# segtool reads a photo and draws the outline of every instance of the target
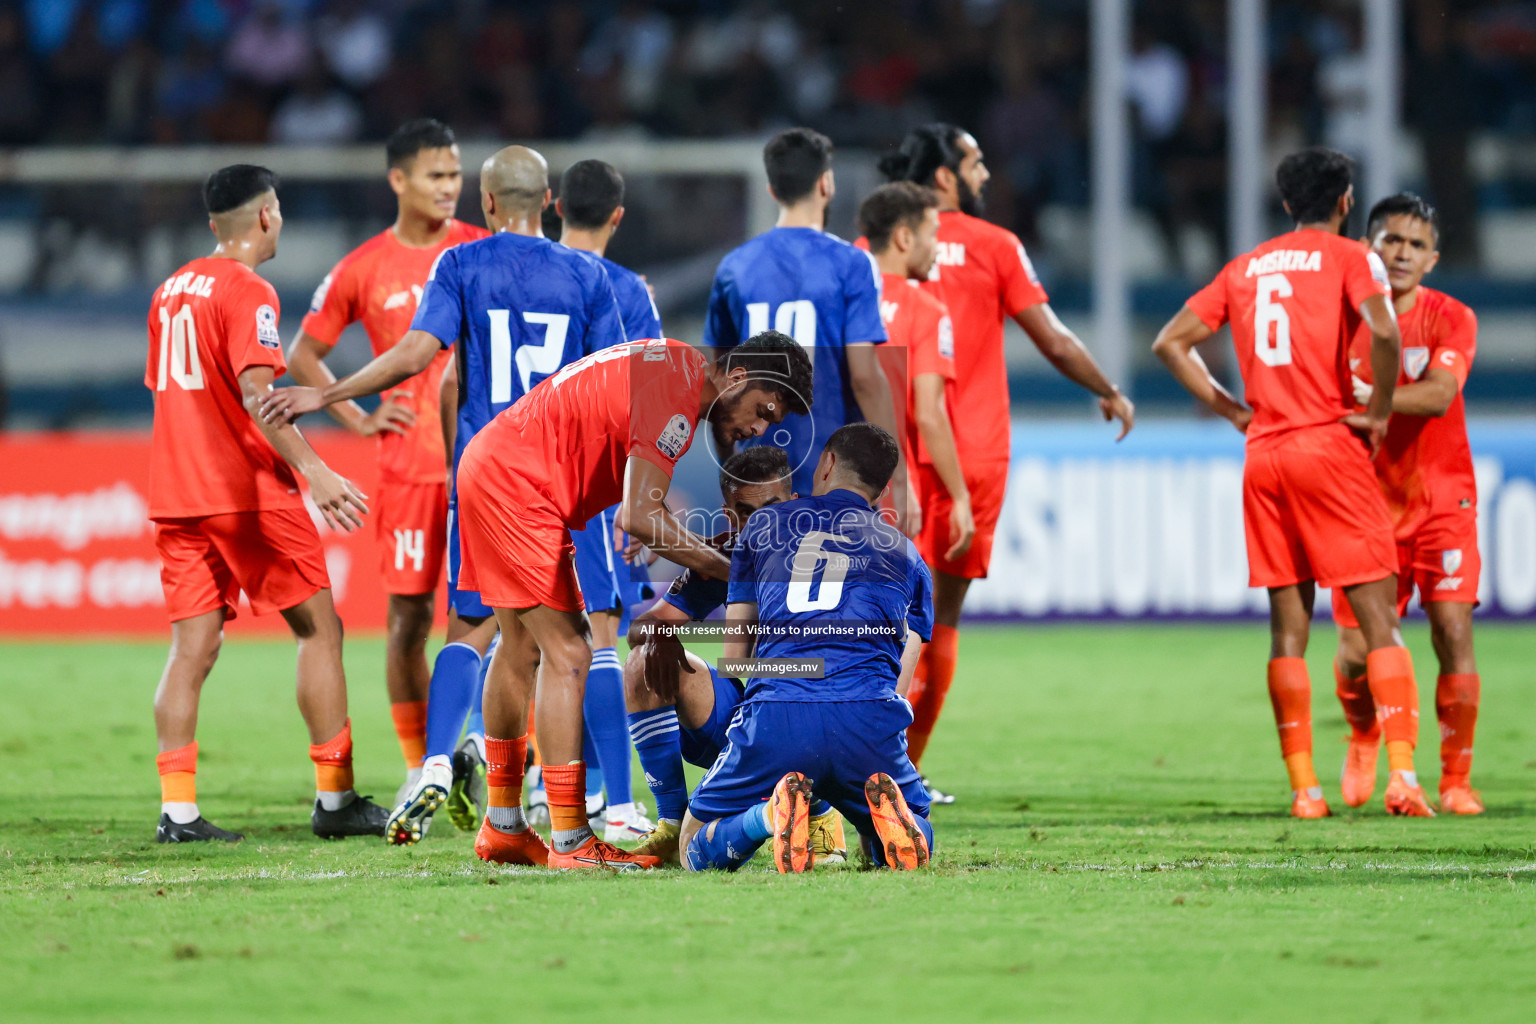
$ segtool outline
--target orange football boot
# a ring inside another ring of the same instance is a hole
[[[1331,816],[1331,812],[1322,795],[1321,787],[1310,787],[1309,789],[1293,791],[1293,801],[1290,813],[1293,817],[1300,819],[1317,819]]]
[[[517,833],[507,833],[496,828],[487,820],[483,821],[474,845],[474,852],[480,859],[491,863],[536,866],[545,866],[551,853],[542,839],[531,827]]]
[[[929,864],[930,854],[927,839],[907,805],[899,787],[886,773],[875,773],[866,781],[864,789],[873,825],[884,853],[887,865],[894,870],[915,870]]]
[[[603,869],[618,871],[647,870],[661,866],[662,862],[659,857],[631,853],[593,836],[581,846],[567,853],[562,853],[551,846],[548,850],[547,867],[556,870]]]
[[[768,803],[768,820],[773,846],[773,861],[779,873],[800,873],[812,870],[815,851],[811,848],[809,808],[812,800],[812,781],[799,772],[789,772],[777,783]]]
[[[1379,729],[1369,738],[1350,735],[1347,752],[1341,775],[1341,791],[1344,802],[1351,807],[1359,807],[1369,802],[1373,794],[1376,778],[1378,756],[1380,748],[1380,734]]]
[[[1389,780],[1385,796],[1385,806],[1388,813],[1396,816],[1435,817],[1435,811],[1430,807],[1421,785],[1409,784],[1402,771],[1392,771],[1389,776]]]
[[[1484,812],[1485,807],[1480,794],[1464,781],[1440,790],[1440,808],[1442,812],[1463,815],[1476,815]]]

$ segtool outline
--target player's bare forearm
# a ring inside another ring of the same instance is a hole
[[[727,605],[725,619],[727,634],[724,644],[724,657],[728,659],[744,659],[752,656],[755,645],[755,631],[753,627],[758,623],[758,605],[753,602],[735,602]]]
[[[439,397],[439,410],[440,422],[448,471],[451,476],[456,439],[456,430],[460,399],[457,360],[452,358],[448,363],[442,379]]]
[[[325,388],[323,392],[324,401],[328,405],[382,392],[424,371],[441,347],[439,340],[423,331],[411,330],[398,343],[354,373]]]
[[[301,329],[293,341],[287,354],[288,373],[298,385],[323,390],[336,382],[336,377],[324,361],[334,346],[324,344]],[[354,402],[344,402],[328,406],[327,411],[338,423],[359,434],[366,434],[365,424],[368,414]]]
[[[1209,371],[1194,347],[1208,339],[1214,332],[1185,306],[1160,332],[1153,345],[1153,351],[1179,383],[1194,397],[1214,413],[1230,421],[1241,430],[1245,430],[1251,411],[1226,390]]]
[[[716,579],[729,579],[730,562],[707,539],[689,531],[672,514],[664,503],[671,479],[658,465],[638,456],[630,456],[627,461],[624,482],[624,497],[618,515],[621,528],[647,547],[672,561]]]
[[[945,404],[943,377],[936,374],[924,374],[914,381],[914,410],[919,432],[927,450],[930,462],[952,499],[969,499],[968,487],[965,482],[950,419]]]
[[[1116,392],[1115,386],[1104,374],[1084,344],[1056,315],[1048,303],[1038,303],[1018,313],[1014,318],[1048,362],[1063,375],[1100,398],[1111,398]]]
[[[647,639],[658,631],[657,627],[681,625],[689,621],[688,615],[680,609],[659,598],[653,607],[631,622],[626,639],[632,649],[640,647]]]
[[[1456,377],[1448,371],[1436,367],[1429,370],[1421,381],[1397,386],[1393,394],[1392,411],[1398,414],[1431,417],[1444,416],[1453,403],[1459,389]]]
[[[876,345],[867,341],[848,345],[845,349],[851,387],[865,419],[887,431],[899,443],[902,435],[897,426],[889,379],[880,363]],[[897,485],[905,488],[907,469],[902,458],[892,479],[893,492],[898,494]]]
[[[1393,409],[1393,399],[1400,356],[1400,335],[1392,306],[1386,296],[1372,295],[1361,304],[1360,311],[1364,322],[1371,335],[1371,363],[1374,386],[1370,401],[1367,406],[1367,416],[1374,420],[1386,421]]]
[[[899,676],[896,691],[899,696],[905,697],[909,690],[921,657],[923,642],[920,635],[908,628],[904,645]]]
[[[340,529],[349,530],[362,526],[362,517],[367,511],[365,496],[350,483],[329,468],[292,424],[270,422],[262,416],[262,399],[272,391],[273,372],[270,366],[254,366],[243,369],[238,377],[242,395],[242,403],[270,444],[289,465],[309,482],[312,497],[327,522]]]

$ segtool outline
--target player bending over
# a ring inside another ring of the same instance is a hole
[[[657,340],[605,349],[564,368],[490,423],[466,449],[458,472],[463,562],[460,579],[494,609],[503,634],[485,684],[489,808],[475,846],[478,857],[501,863],[546,864],[552,868],[655,867],[657,857],[631,855],[592,835],[586,816],[582,726],[583,686],[592,655],[569,531],[622,498],[621,527],[642,543],[683,566],[718,578],[728,576],[730,563],[708,541],[686,530],[664,505],[672,473],[702,419],[734,441],[760,436],[789,413],[807,410],[813,373],[804,349],[785,335],[767,331],[713,362],[680,341]],[[529,711],[537,680],[537,727],[552,833],[550,848],[528,827],[521,801]]]
[[[600,770],[593,771],[589,760],[588,802],[601,801],[605,787],[604,838],[608,842],[632,841],[648,833],[652,826],[642,807],[633,800],[631,772],[633,755],[625,715],[623,669],[616,650],[618,635],[627,607],[639,601],[638,586],[631,578],[632,570],[616,549],[614,528],[618,506],[600,511],[582,530],[572,530],[578,576],[592,630],[594,653],[584,695],[584,720],[588,744]],[[665,337],[658,311],[642,276],[603,256],[624,215],[624,181],[617,169],[602,161],[590,159],[572,164],[562,175],[556,208],[562,220],[561,244],[591,254],[606,270],[619,306],[625,337],[632,341]]]
[[[659,857],[664,863],[679,864],[678,838],[688,803],[683,761],[706,769],[713,765],[725,745],[725,732],[745,691],[739,679],[720,676],[701,656],[685,650],[675,635],[662,628],[704,619],[727,602],[727,582],[685,570],[656,604],[633,623],[629,631],[630,654],[624,666],[625,695],[631,732],[643,771],[657,801],[657,825],[633,851]],[[790,461],[782,449],[757,445],[738,452],[721,467],[720,483],[727,534],[721,539],[729,543],[755,510],[792,499]],[[847,859],[841,818],[828,806],[812,809],[809,840],[817,862],[840,863]],[[676,700],[663,700],[657,693],[676,693]]]
[[[333,605],[324,552],[296,482],[295,471],[307,478],[311,496],[328,524],[348,531],[362,524],[366,497],[322,462],[293,425],[269,426],[258,415],[259,401],[286,368],[281,349],[277,293],[253,268],[275,256],[282,224],[274,174],[262,166],[234,165],[213,172],[204,184],[203,199],[217,243],[211,255],[186,264],[155,291],[148,319],[149,346],[145,384],[155,395],[149,504],[172,631],[170,655],[154,699],[162,805],[156,836],[159,842],[238,841],[242,836],[216,827],[200,816],[195,789],[197,719],[201,687],[218,659],[225,621],[235,616],[237,597],[244,590],[256,615],[280,611],[298,641],[297,699],[309,731],[317,792],[310,820],[318,836],[381,835],[388,811],[354,792],[351,737],[342,654],[342,626]]]
[[[1396,526],[1399,616],[1405,612],[1415,584],[1428,616],[1439,667],[1435,705],[1441,733],[1440,809],[1459,814],[1482,814],[1483,802],[1469,781],[1480,688],[1473,648],[1472,612],[1476,604],[1480,576],[1475,474],[1467,435],[1462,391],[1476,351],[1476,317],[1469,308],[1446,294],[1420,285],[1438,261],[1438,224],[1435,209],[1415,194],[1403,193],[1378,201],[1368,219],[1367,242],[1384,262],[1402,338],[1402,360],[1391,402],[1393,415],[1374,467]],[[1341,638],[1335,664],[1337,692],[1352,729],[1342,781],[1343,799],[1351,806],[1362,806],[1373,794],[1381,732],[1376,705],[1367,682],[1367,644],[1349,605],[1336,589],[1332,607]],[[1357,401],[1369,403],[1372,391],[1366,339],[1358,336],[1352,353]]]
[[[1414,771],[1413,754],[1418,728],[1418,697],[1410,655],[1402,643],[1396,606],[1396,556],[1391,518],[1369,460],[1387,433],[1400,344],[1384,267],[1376,255],[1339,233],[1353,205],[1352,161],[1336,151],[1313,147],[1284,158],[1275,180],[1296,228],[1233,260],[1162,329],[1152,349],[1191,394],[1246,434],[1243,509],[1251,585],[1269,588],[1272,641],[1268,686],[1293,795],[1291,815],[1314,819],[1330,813],[1313,767],[1309,677],[1304,659],[1317,584],[1342,590],[1365,637],[1367,683],[1381,717],[1391,771],[1384,804],[1392,815],[1432,816]],[[1230,324],[1248,406],[1238,401],[1212,377],[1194,349],[1226,323]],[[1355,414],[1349,373],[1350,339],[1362,323],[1371,336],[1369,359],[1377,386],[1364,413]]]
[[[904,657],[926,639],[932,623],[930,575],[913,546],[872,507],[889,482],[900,455],[896,439],[871,423],[840,427],[829,439],[814,471],[814,496],[773,505],[754,514],[738,535],[732,559],[726,624],[741,633],[726,640],[727,658],[822,659],[823,677],[754,675],[725,735],[726,746],[693,795],[680,838],[689,870],[734,869],[745,863],[764,842],[772,840],[774,864],[781,873],[805,872],[815,863],[810,843],[811,802],[822,797],[853,823],[872,862],[909,870],[927,864],[933,843],[928,794],[907,755],[906,733],[913,711],[897,691]]]
[[[456,346],[461,393],[454,439],[456,466],[478,431],[544,379],[584,355],[623,340],[619,311],[605,271],[594,259],[542,237],[541,214],[550,201],[547,165],[540,153],[515,145],[494,153],[483,165],[480,178],[482,213],[495,235],[446,250],[435,262],[410,330],[396,345],[353,374],[321,390],[291,387],[274,392],[263,405],[263,416],[280,422],[335,403],[386,390],[425,370],[441,350]],[[459,472],[454,471],[448,535],[451,620],[448,643],[438,655],[429,696],[426,757],[421,777],[392,811],[388,839],[399,844],[415,843],[425,834],[435,812],[464,781],[454,779],[453,755],[477,686],[480,665],[497,628],[490,607],[460,579]],[[455,823],[472,827],[474,819],[461,799]]]
[[[1011,232],[982,219],[984,187],[990,176],[977,141],[953,124],[932,124],[910,130],[898,151],[881,159],[881,171],[892,181],[909,181],[933,188],[940,197],[937,260],[923,288],[943,302],[953,322],[956,377],[948,404],[960,413],[954,419],[955,444],[974,518],[975,538],[969,547],[951,556],[954,491],[940,478],[938,464],[918,468],[922,526],[916,542],[935,577],[935,624],[933,641],[925,647],[912,691],[915,720],[910,735],[912,758],[919,765],[955,674],[958,655],[958,622],[970,581],[987,576],[995,531],[1005,495],[1010,455],[1011,420],[1003,342],[1005,317],[1018,323],[1044,357],[1062,374],[1096,396],[1103,417],[1120,421],[1122,439],[1134,425],[1134,406],[1102,372],[1090,353],[1056,315],[1019,239]],[[954,798],[934,791],[934,802],[950,803]]]
[[[388,596],[385,674],[391,715],[408,771],[399,799],[419,778],[425,751],[430,672],[425,650],[434,617],[435,592],[443,574],[448,502],[444,444],[439,415],[439,391],[450,354],[439,352],[422,373],[385,392],[377,410],[370,415],[353,401],[334,403],[327,412],[361,437],[378,436],[379,482],[373,512],[384,590]],[[395,224],[346,255],[321,282],[288,354],[289,372],[300,385],[323,388],[336,380],[324,362],[348,324],[362,322],[375,356],[387,351],[407,333],[430,271],[440,253],[458,243],[485,237],[488,231],[454,219],[463,181],[459,150],[451,128],[430,118],[402,124],[386,142],[389,183],[398,200]]]

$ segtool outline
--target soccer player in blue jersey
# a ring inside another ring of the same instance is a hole
[[[898,689],[932,628],[932,583],[927,569],[911,544],[873,508],[896,469],[900,451],[893,436],[870,423],[856,423],[833,432],[815,468],[812,497],[782,503],[757,511],[736,538],[728,594],[727,626],[738,632],[726,641],[726,658],[755,657],[767,662],[823,661],[824,673],[795,670],[752,676],[726,733],[726,746],[693,795],[680,838],[689,870],[736,869],[771,839],[775,865],[781,873],[802,873],[815,863],[810,843],[811,803],[822,797],[853,823],[872,862],[908,870],[927,864],[933,841],[928,794],[908,756],[905,732],[913,713]]]
[[[285,421],[334,403],[380,392],[422,371],[440,349],[456,347],[460,395],[454,450],[454,466],[474,434],[539,382],[575,360],[624,340],[621,316],[607,272],[596,259],[547,239],[542,235],[541,214],[550,201],[547,164],[540,153],[515,145],[494,153],[481,168],[482,211],[493,236],[445,250],[432,269],[410,331],[391,349],[351,375],[322,389],[289,388],[271,392],[262,409],[268,421]],[[453,783],[452,756],[473,697],[480,665],[495,634],[495,619],[476,593],[456,589],[459,554],[453,500],[450,496],[449,573],[451,618],[448,644],[438,656],[429,693],[426,758],[420,778],[392,813],[385,839],[398,844],[415,843],[424,834],[434,812],[445,802]]]
[[[621,664],[615,647],[626,609],[639,601],[644,569],[627,564],[614,546],[617,506],[598,514],[584,530],[572,531],[578,575],[592,631],[593,656],[586,682],[583,707],[589,749],[586,762],[601,768],[587,770],[589,814],[598,809],[604,823],[603,838],[610,843],[633,841],[653,828],[642,807],[633,800],[631,774],[632,755],[626,721]],[[562,220],[561,244],[593,255],[606,268],[618,302],[626,338],[631,341],[664,337],[661,321],[649,289],[641,276],[603,256],[624,215],[624,180],[616,168],[598,159],[575,162],[562,174],[556,208]],[[602,794],[606,788],[606,806],[602,807]]]
[[[812,352],[817,385],[810,416],[792,416],[760,442],[782,447],[790,454],[795,490],[809,494],[817,456],[833,430],[864,417],[896,435],[897,425],[889,382],[878,362],[875,346],[888,340],[879,310],[882,277],[869,254],[824,231],[827,210],[835,192],[831,140],[807,128],[792,128],[775,135],[763,150],[769,188],[781,211],[775,227],[736,248],[723,259],[714,278],[705,325],[704,344],[721,352],[770,327],[790,336]],[[906,467],[898,464],[893,490],[899,521],[904,523],[907,509]],[[722,458],[731,452],[716,439]]]
[[[659,857],[664,863],[679,863],[678,838],[688,802],[683,763],[710,768],[725,745],[725,732],[745,691],[739,679],[720,676],[702,657],[687,651],[668,628],[705,619],[726,604],[728,583],[685,570],[656,604],[633,622],[629,631],[630,655],[624,666],[624,686],[631,734],[645,775],[657,803],[657,824],[632,851]],[[793,499],[788,457],[780,448],[755,446],[736,453],[724,465],[719,478],[723,501],[720,544],[728,544],[755,510]],[[846,845],[840,817],[828,806],[814,808],[810,824],[811,844],[818,862],[839,863],[846,859]],[[660,697],[657,692],[676,693],[675,701]],[[664,672],[672,677],[659,686],[657,676]]]

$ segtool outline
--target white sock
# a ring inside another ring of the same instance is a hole
[[[1409,786],[1419,786],[1417,778],[1416,771],[1410,770],[1401,770],[1398,773]]]
[[[627,821],[633,816],[634,806],[633,801],[622,804],[609,804],[607,812],[607,820],[611,822],[622,821]]]
[[[177,824],[189,824],[201,816],[196,802],[162,802],[162,814],[168,815],[171,821]]]
[[[325,811],[339,811],[351,803],[358,797],[354,790],[348,790],[343,792],[317,791],[317,798]]]
[[[419,766],[408,769],[406,784],[408,787],[414,787],[419,780],[422,772],[422,767]]]
[[[602,792],[586,795],[586,811],[589,818],[598,814],[604,808],[604,800]]]

